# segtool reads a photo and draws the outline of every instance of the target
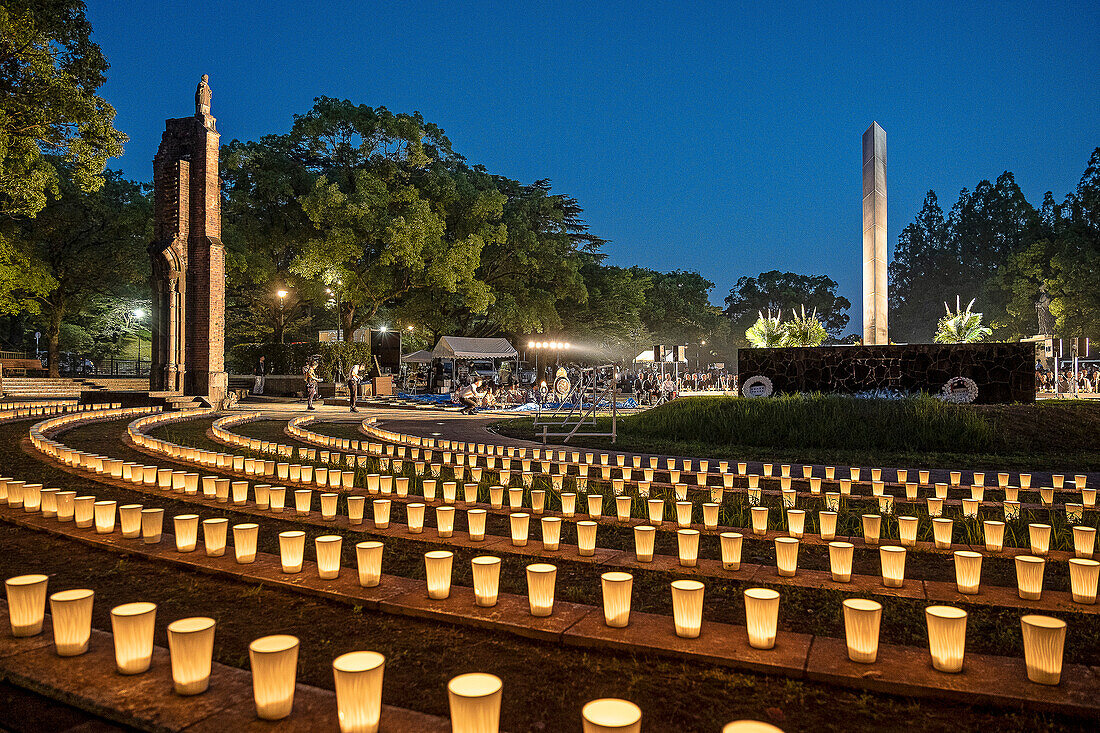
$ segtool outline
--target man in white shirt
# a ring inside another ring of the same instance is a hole
[[[459,402],[464,405],[463,414],[475,414],[477,405],[479,404],[481,397],[479,390],[482,380],[480,377],[475,377],[472,382],[460,391],[459,396]]]

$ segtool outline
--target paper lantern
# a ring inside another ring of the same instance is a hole
[[[466,512],[469,539],[473,541],[483,541],[485,536],[487,511],[483,509],[471,509]]]
[[[753,534],[762,536],[766,534],[768,526],[768,515],[769,509],[766,507],[755,506],[751,508],[751,519]]]
[[[1004,544],[1004,535],[1005,523],[1000,521],[990,520],[985,520],[983,524],[984,544],[987,551],[994,552],[999,552],[1003,550]]]
[[[383,547],[383,543],[376,541],[363,541],[356,544],[356,551],[358,580],[361,587],[374,587],[380,584]]]
[[[825,492],[825,510],[831,512],[836,512],[839,510],[840,494],[836,492]]]
[[[837,515],[837,511],[819,511],[818,515],[820,532],[819,533],[822,540],[829,541],[835,538]]]
[[[438,600],[448,598],[450,593],[453,553],[449,551],[437,550],[425,553],[425,561],[427,592],[430,599]]]
[[[103,534],[108,534],[113,532],[115,527],[116,505],[116,501],[97,501],[93,503],[93,509],[95,529],[96,533]]]
[[[638,706],[625,700],[609,698],[604,698],[591,701],[585,704],[582,709],[583,733],[641,733],[641,711]]]
[[[575,515],[576,499],[576,493],[562,493],[560,497],[561,501],[561,511],[564,517],[572,517]]]
[[[632,503],[632,497],[628,495],[615,496],[616,511],[617,519],[620,523],[625,523],[629,521],[631,513]]]
[[[321,515],[322,520],[327,521],[333,521],[336,516],[337,510],[338,494],[334,493],[322,493],[319,498],[320,499]]]
[[[183,553],[195,551],[197,549],[198,535],[199,519],[198,515],[192,514],[176,515],[173,519],[176,547],[177,551]]]
[[[578,553],[581,556],[594,556],[595,550],[597,523],[593,521],[577,521]]]
[[[655,530],[652,526],[644,525],[635,525],[634,530],[635,550],[636,560],[639,562],[650,562],[653,560],[655,536]]]
[[[793,509],[787,509],[787,517],[788,533],[791,537],[800,538],[804,535],[805,514],[805,510]]]
[[[1005,520],[1018,520],[1020,517],[1020,513],[1021,505],[1019,501],[1013,501],[1007,500],[1002,503]]]
[[[876,514],[864,514],[862,517],[862,524],[864,543],[870,546],[877,546],[880,538],[881,524],[881,516]]]
[[[799,545],[799,540],[791,537],[775,537],[775,543],[776,561],[778,574],[782,577],[795,577],[797,570],[797,564]]]
[[[857,598],[843,600],[843,612],[847,650],[850,661],[867,664],[874,663],[877,659],[882,608],[881,604],[872,600]]]
[[[601,583],[605,624],[612,628],[623,628],[628,625],[631,606],[632,586],[633,577],[630,573],[613,571],[601,574]]]
[[[941,517],[936,517],[932,519],[934,542],[934,546],[938,549],[950,549],[952,542],[953,520]]]
[[[175,693],[182,695],[196,695],[206,691],[209,685],[215,630],[215,619],[200,617],[179,619],[169,624],[167,630],[172,674]]]
[[[457,482],[451,481],[449,482],[443,482],[443,500],[445,504],[455,504],[457,497]]]
[[[849,583],[851,579],[854,548],[852,543],[837,541],[831,541],[829,545],[830,569],[833,582]]]
[[[476,503],[478,498],[478,488],[479,484],[475,482],[476,483],[465,483],[463,487],[463,501],[467,504]]]
[[[654,526],[660,526],[663,521],[664,515],[665,503],[663,499],[652,498],[647,501],[647,508],[650,523]]]
[[[268,493],[270,511],[277,514],[285,512],[286,488],[282,486],[272,486]]]
[[[251,522],[233,525],[233,539],[235,560],[239,564],[249,564],[255,562],[256,556],[259,525]]]
[[[437,481],[429,479],[422,482],[422,493],[425,500],[432,501],[436,499],[436,493]]]
[[[954,559],[957,589],[961,594],[975,594],[979,593],[982,563],[982,554],[971,551],[954,551]]]
[[[904,583],[906,552],[905,548],[893,545],[880,547],[880,559],[882,582],[885,587],[894,588],[903,587]]]
[[[696,567],[698,560],[699,536],[700,533],[696,530],[690,529],[681,529],[677,531],[678,556],[679,564],[683,567]]]
[[[122,604],[110,610],[117,670],[122,674],[139,674],[148,670],[152,660],[156,607],[156,604],[144,602]]]
[[[435,516],[437,532],[440,538],[449,538],[453,536],[455,508],[452,506],[441,506],[435,508]]]
[[[704,583],[693,580],[677,580],[671,582],[675,632],[677,636],[684,638],[696,638],[700,635],[704,594]]]
[[[94,598],[94,592],[89,589],[73,589],[54,593],[49,596],[51,616],[56,653],[63,657],[80,655],[87,651],[91,632],[91,623]]]
[[[757,649],[766,650],[774,648],[777,632],[779,600],[779,592],[770,589],[760,588],[749,588],[744,591],[744,600],[746,611],[747,630],[749,645]]]
[[[551,616],[553,609],[557,568],[553,565],[544,563],[535,563],[527,566],[526,571],[530,612],[532,616],[541,617]]]
[[[279,533],[280,558],[282,572],[286,574],[292,574],[300,572],[303,565],[305,541],[305,531],[285,531]]]
[[[299,647],[299,639],[289,635],[274,635],[259,638],[249,644],[249,653],[254,699],[257,715],[261,720],[280,720],[289,716],[293,707]]]
[[[964,610],[948,606],[933,605],[926,608],[926,619],[929,642],[929,647],[933,668],[939,671],[949,673],[957,673],[962,670],[964,658],[967,614]]]
[[[25,512],[30,513],[36,513],[40,511],[41,507],[41,496],[42,484],[24,484],[23,489],[23,507]]]
[[[308,515],[310,511],[312,498],[312,489],[299,489],[294,491],[295,513],[300,516]]]
[[[162,534],[162,527],[164,510],[159,508],[148,508],[141,510],[141,535],[144,544],[155,544],[160,542]]]
[[[927,511],[930,517],[939,517],[942,515],[942,511],[944,499],[935,497],[928,497],[926,500]]]
[[[406,505],[406,519],[408,531],[411,533],[418,534],[423,532],[425,509],[425,504],[417,502]]]
[[[1045,561],[1042,557],[1019,555],[1014,558],[1017,576],[1018,592],[1020,598],[1026,600],[1040,600],[1042,592]]]
[[[914,483],[905,483],[905,495],[908,500],[915,500],[918,495],[918,484]]]
[[[528,540],[529,524],[529,514],[520,512],[509,515],[509,519],[512,545],[518,547],[522,547],[526,546]]]
[[[491,674],[477,673],[469,673],[452,678],[448,683],[448,698],[452,733],[497,733],[499,728],[502,687],[501,679]]]
[[[57,502],[57,517],[58,521],[63,522],[73,521],[75,513],[75,503],[76,491],[59,491],[56,498]]]
[[[38,574],[30,574],[10,578],[5,581],[6,594],[12,635],[16,637],[30,637],[41,633],[43,626],[47,593],[48,576]]]
[[[918,521],[917,517],[907,516],[897,516],[899,535],[899,544],[904,547],[912,547],[916,545],[916,535],[918,527]]]
[[[202,528],[204,547],[206,555],[213,557],[219,557],[224,555],[227,541],[228,520],[224,518],[215,518],[202,521]]]
[[[315,546],[316,562],[319,578],[325,580],[335,579],[339,576],[342,545],[342,537],[338,535],[326,535],[315,538]]]
[[[478,556],[471,559],[475,601],[476,605],[480,607],[492,607],[497,604],[499,584],[500,558],[491,556]]]
[[[720,536],[721,561],[723,569],[735,571],[740,569],[743,537],[740,533],[732,532],[722,532]]]
[[[560,539],[561,519],[556,517],[542,517],[541,521],[542,544],[544,551],[555,551],[559,549]]]
[[[722,728],[722,733],[784,733],[781,729],[775,726],[763,722],[752,720],[738,720],[727,724]]]
[[[1050,536],[1051,528],[1049,524],[1035,523],[1028,524],[1030,545],[1032,554],[1039,556],[1044,556],[1048,553],[1049,549]]]
[[[379,729],[382,705],[381,701],[385,658],[382,654],[371,651],[356,651],[341,655],[333,661],[333,669],[338,721],[341,733],[376,733]]]
[[[691,524],[693,504],[689,501],[678,501],[675,503],[677,519],[677,526],[680,528],[688,528]]]
[[[1068,560],[1073,602],[1090,605],[1096,603],[1098,582],[1100,578],[1100,563],[1094,560],[1081,558],[1072,558]]]
[[[1063,652],[1067,627],[1065,622],[1059,619],[1045,616],[1029,614],[1021,617],[1025,662],[1028,679],[1038,684],[1051,685],[1059,685],[1063,662]]]
[[[1008,486],[1004,488],[1004,501],[1018,501],[1019,487]]]
[[[978,514],[979,500],[973,499],[963,499],[962,504],[963,516],[966,518],[976,518]]]
[[[603,496],[600,494],[592,494],[587,497],[588,514],[590,518],[597,518],[602,516],[602,512]]]
[[[89,528],[94,526],[94,506],[97,499],[93,496],[78,496],[74,498],[74,514],[75,526],[78,528]]]
[[[1096,529],[1092,527],[1078,525],[1073,527],[1073,532],[1074,552],[1076,557],[1081,558],[1091,559],[1094,553],[1095,545]]]

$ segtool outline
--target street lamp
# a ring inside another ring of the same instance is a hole
[[[135,332],[135,336],[137,343],[135,376],[140,376],[141,344],[140,330]],[[139,322],[145,317],[145,311],[141,308],[137,308],[132,311],[134,316]]]
[[[280,344],[285,343],[285,315],[284,306],[288,291],[284,289],[279,289],[276,293],[279,300],[279,330]]]

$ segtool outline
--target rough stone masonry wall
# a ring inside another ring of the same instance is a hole
[[[853,393],[877,389],[887,389],[910,393],[922,392],[938,393],[951,377],[962,376],[975,380],[979,390],[977,403],[1033,402],[1035,398],[1034,362],[1035,353],[1033,344],[997,343],[993,344],[922,344],[879,346],[846,346],[803,348],[743,349],[738,351],[738,373],[740,383],[755,375],[765,376],[772,381],[775,392],[830,392]]]

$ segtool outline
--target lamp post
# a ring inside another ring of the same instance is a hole
[[[288,291],[284,289],[279,289],[276,293],[279,304],[279,340],[280,344],[285,344],[285,315],[284,306]]]
[[[135,375],[140,377],[141,345],[140,329],[135,332],[135,337],[137,342]],[[133,311],[134,316],[140,324],[141,319],[143,319],[145,314],[144,309],[138,308]]]
[[[326,288],[324,291],[334,299],[336,307],[337,324],[336,333],[336,341],[338,342],[342,340],[341,335],[342,328],[341,317],[341,299],[338,291],[331,288]]]

